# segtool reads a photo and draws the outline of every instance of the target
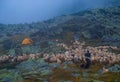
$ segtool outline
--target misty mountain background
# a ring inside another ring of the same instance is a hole
[[[115,5],[119,5],[120,3],[120,1],[118,0],[1,0],[0,3],[0,23],[7,24],[25,23],[29,23],[34,22],[46,20],[57,16],[65,15],[73,13],[84,10],[88,9],[92,9],[97,8],[106,7]]]
[[[60,0],[51,0],[53,1],[43,0],[45,1],[37,0],[26,0],[22,1],[14,0],[8,1],[10,0],[1,0],[0,7],[0,55],[7,54],[14,55],[18,55],[22,53],[36,53],[45,50],[46,52],[49,52],[53,50],[56,51],[57,47],[49,48],[53,46],[57,43],[56,40],[60,42],[67,43],[65,44],[70,45],[72,41],[76,39],[81,41],[85,41],[88,45],[92,46],[107,45],[117,46],[120,47],[120,0],[83,0],[85,1],[73,0],[66,1]],[[33,43],[32,45],[27,47],[21,44],[21,43],[25,38],[29,38],[32,39]],[[47,51],[45,48],[50,49]]]

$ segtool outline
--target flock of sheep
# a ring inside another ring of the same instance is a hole
[[[109,51],[109,48],[116,50],[119,50],[119,48],[111,46],[103,46],[93,47],[89,46],[85,47],[85,42],[81,42],[83,43],[76,41],[72,43],[72,45],[68,47],[68,46],[62,43],[57,44],[57,46],[63,46],[61,47],[65,48],[66,51],[63,53],[59,53],[50,55],[49,53],[45,53],[31,54],[28,55],[24,54],[18,56],[14,56],[6,55],[0,56],[0,65],[13,62],[21,62],[31,58],[32,59],[37,59],[42,58],[47,62],[51,63],[53,62],[62,63],[66,61],[73,61],[73,62],[81,65],[82,64],[86,62],[85,60],[85,56],[84,55],[86,52],[86,50],[89,50],[91,54],[91,63],[93,64],[97,63],[107,65],[107,64],[110,65],[117,63],[120,64],[120,54],[116,54]]]

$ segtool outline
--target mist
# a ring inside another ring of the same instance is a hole
[[[46,20],[57,16],[70,14],[73,13],[83,10],[88,9],[99,8],[109,6],[111,6],[112,2],[110,2],[115,0],[0,0],[0,23],[7,24],[13,24],[24,23],[28,23],[40,21]]]

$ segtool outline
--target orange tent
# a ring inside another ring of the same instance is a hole
[[[22,41],[22,45],[28,45],[32,43],[33,42],[30,38],[26,38]]]

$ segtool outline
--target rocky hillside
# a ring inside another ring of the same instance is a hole
[[[44,22],[44,23],[48,23],[44,25],[48,25],[44,31],[42,33],[45,37],[47,33],[48,35],[49,38],[61,39],[65,41],[68,39],[68,41],[69,41],[75,38],[78,38],[82,40],[93,40],[91,41],[97,40],[113,42],[119,42],[120,38],[120,11],[120,7],[118,6],[119,7],[114,7],[102,9],[98,9],[85,11],[70,15],[66,16],[58,17]],[[40,35],[41,35],[41,30],[32,34],[33,36]],[[109,44],[111,44],[110,42]]]
[[[0,53],[6,52],[6,50],[13,49],[17,47],[15,46],[23,47],[25,47],[21,45],[22,40],[27,37],[31,38],[33,40],[33,44],[34,48],[32,49],[37,49],[41,47],[47,47],[51,44],[55,44],[53,43],[57,40],[61,42],[69,43],[73,40],[75,39],[85,41],[89,43],[91,45],[115,45],[119,46],[120,44],[120,6],[115,6],[117,7],[113,7],[98,9],[88,10],[80,12],[74,14],[57,17],[54,18],[46,21],[28,24],[12,24],[14,25],[8,24],[9,25],[0,24]],[[97,44],[96,42],[97,40]]]
[[[120,14],[119,10],[120,12],[120,7],[110,7],[112,8],[98,9],[87,11],[81,12],[71,15],[71,19],[66,21],[66,22],[59,24],[58,25],[53,27],[52,30],[53,32],[54,30],[55,38],[57,34],[57,36],[61,36],[64,35],[65,38],[65,35],[70,34],[71,37],[73,37],[77,35],[78,38],[79,36],[79,39],[86,40],[92,40],[94,42],[96,40],[98,40],[104,42],[109,42],[108,45],[112,45],[114,41],[115,42],[119,42],[120,40]]]

